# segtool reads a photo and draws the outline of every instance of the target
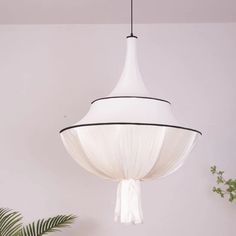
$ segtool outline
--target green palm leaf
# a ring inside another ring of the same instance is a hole
[[[66,227],[73,223],[76,218],[76,216],[72,215],[58,215],[58,216],[46,219],[41,219],[26,226],[22,228],[21,232],[19,236],[39,236],[44,235],[48,233],[58,231],[62,228]]]
[[[22,217],[20,213],[6,208],[0,208],[0,236],[14,236],[18,235],[22,226],[21,219],[22,221]]]

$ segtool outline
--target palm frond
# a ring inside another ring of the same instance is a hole
[[[44,235],[48,233],[58,231],[62,228],[67,227],[71,224],[73,223],[76,218],[76,216],[72,215],[58,215],[58,216],[46,219],[41,219],[26,226],[22,228],[20,235],[21,236],[39,236]]]
[[[0,208],[0,236],[14,236],[18,235],[22,226],[21,219],[22,221],[22,217],[20,213],[7,208]]]

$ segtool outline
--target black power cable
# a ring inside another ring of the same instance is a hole
[[[133,0],[131,0],[131,23],[130,21],[131,32],[129,36],[126,37],[128,38],[132,37],[137,38],[137,36],[134,36],[133,31]]]

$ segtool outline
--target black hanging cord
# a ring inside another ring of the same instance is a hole
[[[126,37],[128,38],[132,37],[137,38],[137,36],[134,36],[133,31],[133,0],[131,0],[131,23],[130,24],[131,28],[131,32],[129,36]]]
[[[131,36],[133,36],[133,0],[131,0]]]

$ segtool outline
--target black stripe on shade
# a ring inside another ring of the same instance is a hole
[[[90,103],[92,104],[96,102],[96,101],[108,99],[114,99],[119,98],[117,99],[122,98],[132,98],[145,99],[149,99],[158,101],[165,102],[171,104],[169,101],[162,99],[152,97],[138,96],[112,96],[110,97],[104,97],[96,99]]]
[[[163,124],[147,123],[140,123],[124,122],[110,122],[108,123],[93,123],[77,125],[70,126],[63,129],[59,132],[61,133],[69,129],[71,129],[79,127],[93,126],[106,125],[141,125],[146,126],[144,125],[151,126],[168,127],[172,128],[181,129],[192,131],[199,133],[201,135],[203,134],[200,131],[193,129],[180,126],[170,125]]]

